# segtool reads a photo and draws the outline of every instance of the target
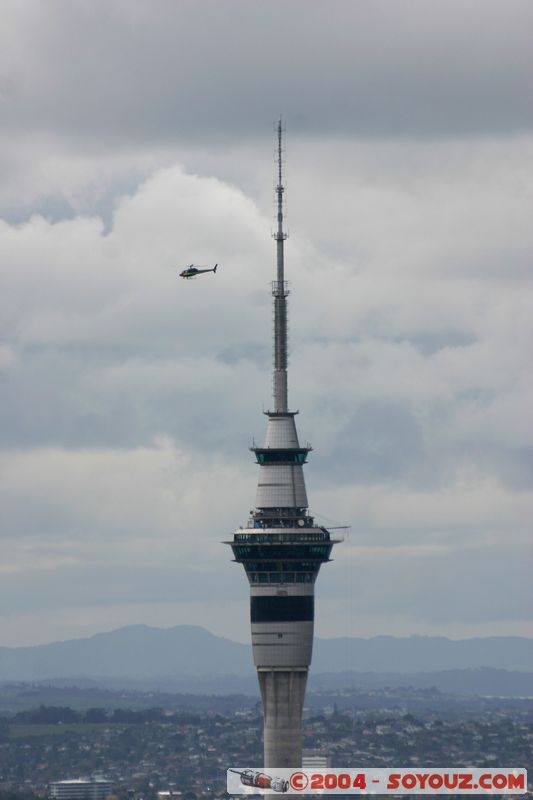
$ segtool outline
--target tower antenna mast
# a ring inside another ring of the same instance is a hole
[[[288,412],[288,397],[287,376],[288,354],[287,300],[288,292],[287,284],[284,278],[284,242],[287,236],[283,229],[283,196],[285,189],[283,182],[283,163],[282,140],[283,132],[282,121],[280,117],[277,128],[277,184],[276,188],[277,202],[277,229],[274,235],[277,245],[277,280],[272,282],[272,293],[274,300],[273,386],[274,412]]]

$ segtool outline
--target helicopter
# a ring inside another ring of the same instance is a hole
[[[207,268],[203,269],[197,267],[193,264],[190,265],[180,273],[180,277],[185,279],[189,279],[193,278],[202,273],[212,272],[216,274],[218,263],[212,268]]]

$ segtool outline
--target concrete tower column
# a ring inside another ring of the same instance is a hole
[[[301,766],[302,760],[302,712],[307,679],[307,669],[270,669],[258,668],[258,677],[264,711],[264,768],[289,768]]]

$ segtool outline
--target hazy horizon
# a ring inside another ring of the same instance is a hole
[[[118,628],[114,627],[108,629],[104,629],[88,634],[77,636],[68,637],[67,639],[62,639],[16,645],[6,645],[0,644],[0,647],[7,647],[11,648],[24,647],[45,646],[49,644],[56,644],[66,641],[74,641],[117,632],[126,628],[147,627],[158,630],[167,631],[177,627],[187,627],[200,628],[209,634],[241,644],[251,645],[251,635],[244,635],[240,638],[227,636],[223,636],[211,630],[205,625],[194,625],[187,623],[178,623],[174,625],[167,626],[149,625],[145,623],[136,623],[134,622]],[[384,633],[360,637],[354,636],[350,638],[360,638],[366,640],[384,637],[407,639],[430,638],[438,637],[441,635],[427,634],[408,634],[404,636],[400,636],[393,634],[382,634]],[[476,638],[502,638],[500,637],[440,637],[454,641],[464,641]],[[325,641],[331,639],[346,638],[342,635],[338,636],[318,636],[314,637]],[[514,637],[508,633],[507,638],[520,638],[533,639],[533,636]]]

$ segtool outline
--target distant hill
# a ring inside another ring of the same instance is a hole
[[[184,684],[223,684],[236,686],[255,677],[250,646],[213,635],[202,627],[183,625],[164,630],[139,624],[86,638],[30,647],[8,648],[0,646],[0,681],[37,681],[57,679],[84,679],[116,685],[123,681],[177,686]],[[479,669],[533,672],[533,639],[516,637],[498,637],[456,640],[439,637],[416,636],[405,638],[381,636],[367,639],[359,638],[316,639],[312,667],[312,676],[316,681],[321,673],[330,673],[330,679],[343,673],[376,673],[385,676],[404,674],[412,680],[414,674]],[[528,676],[521,679],[523,688],[530,684]],[[423,685],[432,685],[426,680],[419,676]]]
[[[339,638],[327,640],[317,640],[313,658],[313,672],[337,672],[347,670],[355,670],[359,672],[430,672],[455,669],[474,669],[482,667],[533,672],[533,639],[522,637],[493,637],[452,640],[446,637],[414,636],[401,638],[390,636],[379,636],[368,639],[356,638]]]
[[[0,680],[39,680],[65,677],[112,678],[150,678],[178,673],[192,675],[236,674],[245,675],[252,672],[251,647],[215,636],[201,627],[185,625],[164,629],[140,625],[132,625],[107,633],[100,633],[90,637],[30,647],[0,648]]]

